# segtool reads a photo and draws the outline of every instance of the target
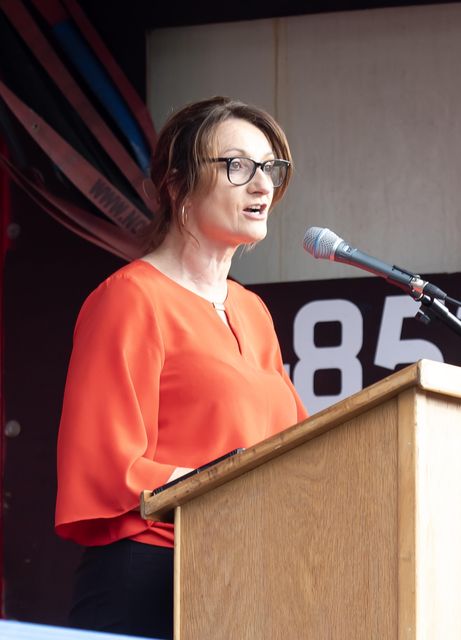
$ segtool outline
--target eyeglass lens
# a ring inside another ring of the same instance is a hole
[[[242,185],[250,181],[260,165],[265,174],[271,177],[274,187],[280,186],[284,181],[287,171],[287,164],[279,160],[270,160],[260,164],[249,158],[243,157],[231,159],[228,163],[228,175],[230,182],[236,185]]]

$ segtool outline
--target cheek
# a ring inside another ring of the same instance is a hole
[[[232,186],[230,189],[227,184],[216,190],[213,196],[213,203],[218,210],[218,214],[220,210],[228,215],[237,211],[242,203],[242,197],[237,190],[232,190]]]
[[[244,200],[244,194],[240,191],[238,187],[233,187],[228,181],[226,177],[218,176],[216,183],[212,189],[207,193],[200,194],[192,203],[191,213],[197,215],[197,218],[205,218],[209,221],[214,220],[218,223],[219,220],[223,221],[223,217],[227,219],[234,219],[238,214]]]

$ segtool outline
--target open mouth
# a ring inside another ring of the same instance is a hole
[[[261,216],[265,211],[267,207],[268,206],[264,204],[260,205],[256,204],[251,206],[244,209],[245,212],[250,214],[254,216]]]

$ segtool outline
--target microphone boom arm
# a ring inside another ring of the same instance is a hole
[[[416,301],[420,302],[421,306],[415,317],[424,324],[428,324],[434,319],[440,320],[456,333],[461,336],[461,322],[446,306],[443,302],[447,297],[446,293],[434,285],[421,279],[419,275],[414,274],[398,266],[389,267],[376,259],[353,248],[343,241],[336,249],[335,261],[341,262],[355,266],[360,263],[364,269],[378,276],[383,277],[388,281],[402,289]],[[353,262],[350,260],[353,255]],[[376,268],[373,267],[376,262]]]
[[[415,299],[419,299],[425,294],[444,300],[447,295],[446,293],[434,285],[421,279],[420,276],[412,273],[403,268],[393,265],[392,267],[373,257],[364,253],[342,241],[336,248],[330,259],[353,266],[359,265],[365,270],[385,279],[391,283],[399,287],[408,293]]]

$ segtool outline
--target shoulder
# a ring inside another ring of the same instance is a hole
[[[77,326],[88,320],[95,320],[102,316],[106,322],[121,320],[128,317],[132,320],[138,318],[145,318],[153,312],[155,301],[155,273],[150,273],[148,265],[139,260],[135,260],[119,269],[105,279],[88,295],[81,308],[77,321]]]
[[[128,284],[128,288],[138,289],[141,291],[150,291],[155,288],[158,275],[157,270],[153,268],[145,261],[138,259],[125,265],[106,278],[99,286],[96,290],[117,287],[123,288],[124,285]]]
[[[88,296],[87,302],[96,299],[104,299],[108,302],[120,302],[126,297],[132,298],[133,297],[139,298],[148,297],[152,299],[152,295],[156,287],[156,271],[151,269],[149,265],[141,260],[136,260],[122,267],[110,275],[99,284]]]

